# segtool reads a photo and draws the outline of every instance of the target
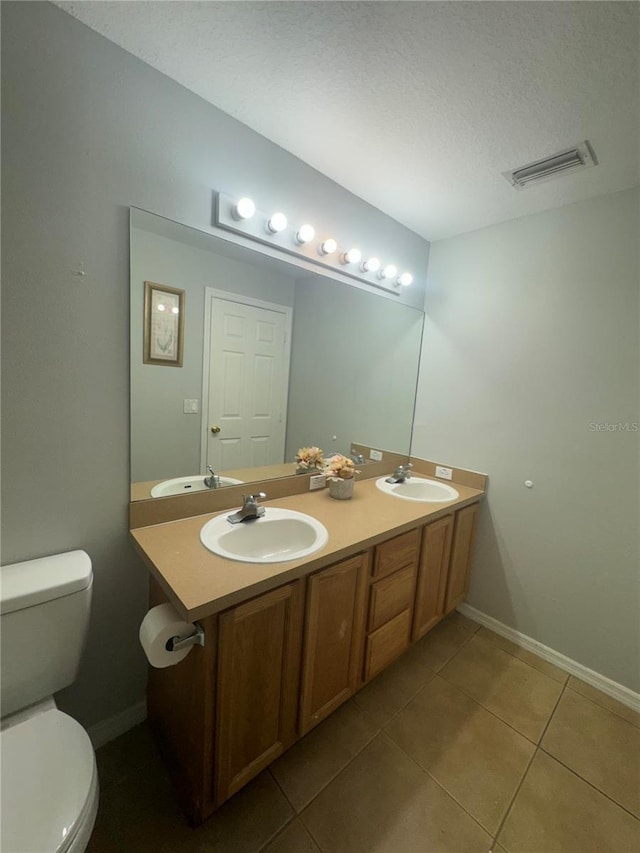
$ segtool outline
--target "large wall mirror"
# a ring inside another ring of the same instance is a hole
[[[409,455],[424,313],[385,296],[300,269],[297,265],[136,209],[131,209],[131,499],[141,500],[296,474],[295,453],[301,446],[318,445],[327,456],[339,452],[350,456],[354,443]],[[212,482],[209,465],[218,479]]]

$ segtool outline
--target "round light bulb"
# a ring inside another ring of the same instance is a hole
[[[337,250],[337,242],[332,238],[328,238],[327,240],[323,241],[320,245],[319,249],[321,254],[325,255],[332,254]]]
[[[397,271],[396,265],[389,264],[379,270],[378,275],[380,279],[392,279],[396,277]]]
[[[412,284],[413,280],[413,276],[408,272],[404,272],[398,277],[397,281],[398,285],[403,286],[408,286]]]
[[[362,255],[360,250],[356,248],[352,248],[342,255],[342,262],[345,264],[356,264],[360,262]]]
[[[287,218],[282,212],[275,212],[270,218],[267,223],[267,228],[270,233],[278,233],[284,230],[287,226]]]
[[[314,239],[315,233],[315,229],[309,224],[303,224],[298,231],[296,235],[296,239],[299,244],[304,244],[309,242]]]
[[[236,220],[241,220],[250,219],[255,213],[256,208],[254,202],[249,197],[241,197],[235,205],[232,211],[232,214]]]
[[[165,309],[165,305],[161,303],[160,302],[157,306],[157,310],[161,312],[163,312]]]
[[[366,260],[362,263],[362,271],[367,272],[376,272],[380,267],[380,260],[374,257]]]
[[[172,309],[171,308],[173,314],[175,315],[179,314],[179,308],[174,306]]]

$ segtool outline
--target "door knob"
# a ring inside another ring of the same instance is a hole
[[[216,424],[215,424],[210,427],[210,429],[211,433],[215,435],[221,432],[221,428]]]

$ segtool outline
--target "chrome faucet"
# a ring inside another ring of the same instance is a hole
[[[211,465],[207,465],[207,469],[210,473],[211,476],[205,478],[204,481],[206,487],[210,489],[216,489],[220,487],[220,478],[215,473]]]
[[[404,465],[399,465],[395,470],[392,475],[386,478],[386,482],[391,483],[400,483],[404,482],[411,477],[410,469],[413,467],[411,462]]]
[[[258,494],[254,495],[243,496],[243,505],[240,510],[228,516],[227,519],[230,523],[234,524],[249,520],[256,519],[265,515],[265,508],[258,505],[258,499],[265,499],[267,495],[263,492],[259,492]]]

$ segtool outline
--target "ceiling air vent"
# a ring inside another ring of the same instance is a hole
[[[594,152],[589,142],[585,141],[576,146],[558,153],[554,155],[508,172],[502,173],[512,186],[519,191],[530,184],[549,180],[567,172],[595,166],[598,162]]]

